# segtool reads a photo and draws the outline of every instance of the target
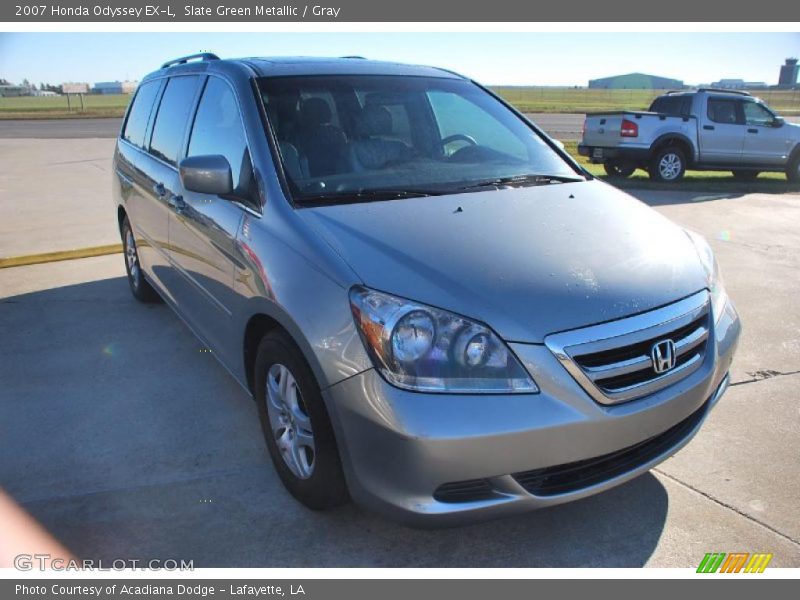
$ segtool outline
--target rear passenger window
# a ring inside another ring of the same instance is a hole
[[[709,98],[708,103],[708,107],[707,111],[709,119],[717,123],[726,124],[739,124],[741,122],[738,116],[738,102],[734,100],[720,99]]]
[[[160,80],[143,83],[137,91],[132,104],[123,133],[122,137],[129,142],[141,148],[144,148],[144,139],[149,119],[156,96],[160,85]]]
[[[215,77],[209,77],[208,81],[199,104],[192,131],[187,156],[216,154],[222,155],[230,162],[234,191],[238,195],[247,195],[250,185],[250,162],[245,134],[236,97],[230,87],[223,81]]]
[[[656,113],[674,116],[688,116],[690,112],[691,99],[684,96],[662,96],[655,99],[651,105],[649,110]]]
[[[192,109],[198,83],[198,76],[182,76],[170,78],[161,100],[157,113],[150,145],[150,152],[157,157],[171,164],[176,164],[184,138],[187,122]]]

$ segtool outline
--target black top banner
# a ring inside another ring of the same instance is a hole
[[[86,2],[77,0],[31,1],[14,2],[0,4],[0,21],[11,22],[223,22],[551,22],[788,22],[800,21],[800,3],[783,0],[760,0],[756,10],[753,3],[742,0],[671,0],[667,3],[649,3],[638,0],[583,0],[570,2],[503,0],[481,2],[474,0],[456,0],[432,2],[428,0],[409,0],[386,2],[371,0],[324,0],[321,4],[299,3],[269,4],[251,0],[196,0],[192,2],[159,2],[155,0],[129,0],[121,2]]]

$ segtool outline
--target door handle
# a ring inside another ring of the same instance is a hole
[[[186,205],[185,201],[181,195],[173,195],[175,194],[169,196],[168,202],[169,206],[177,212],[181,212],[185,209]]]
[[[715,129],[715,127],[711,125],[704,125],[703,128],[705,130],[710,130],[710,131]]]
[[[163,183],[157,183],[153,185],[153,190],[156,195],[160,198],[163,198],[167,193],[166,189]]]
[[[758,129],[756,128],[749,128],[747,131],[752,134],[756,134],[758,133]]]

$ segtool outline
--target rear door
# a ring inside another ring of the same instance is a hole
[[[209,75],[199,102],[188,142],[186,156],[223,155],[230,164],[234,190],[230,197],[203,194],[181,189],[181,204],[172,208],[169,219],[170,256],[180,277],[175,294],[185,316],[227,364],[235,364],[240,357],[239,340],[231,334],[235,300],[234,283],[237,250],[236,237],[246,210],[259,210],[248,145],[237,98],[232,87],[221,77]]]
[[[739,99],[724,97],[708,97],[705,114],[701,115],[698,132],[701,162],[716,164],[728,164],[735,166],[741,164],[745,132],[745,126]]]
[[[150,80],[140,85],[132,102],[118,143],[114,175],[119,183],[124,205],[135,236],[140,262],[150,276],[155,268],[163,266],[165,260],[162,252],[157,251],[159,247],[163,248],[167,242],[166,215],[161,205],[154,203],[150,187],[152,183],[148,174],[152,166],[147,150],[152,122],[164,80]]]
[[[169,236],[168,231],[170,204],[181,192],[177,166],[185,142],[189,118],[197,96],[199,80],[197,75],[172,76],[166,81],[154,119],[148,147],[147,164],[143,171],[143,192],[147,199],[149,217],[148,225],[153,233],[147,241],[155,249],[152,273],[170,300],[174,301],[175,275],[169,256]]]
[[[786,162],[792,145],[792,141],[787,134],[787,129],[783,127],[774,127],[775,119],[774,114],[761,104],[752,100],[743,100],[741,104],[745,122],[746,130],[744,138],[743,162],[748,164],[781,166]]]

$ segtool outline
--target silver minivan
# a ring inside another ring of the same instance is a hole
[[[726,388],[741,327],[708,244],[631,197],[591,176],[536,126],[480,84],[446,70],[359,59],[261,58],[226,60],[205,53],[171,61],[143,79],[127,112],[114,155],[113,191],[131,290],[139,301],[166,301],[256,401],[271,460],[288,491],[309,508],[320,509],[354,501],[415,524],[448,524],[514,513],[583,498],[631,479],[671,456],[691,439]]]

